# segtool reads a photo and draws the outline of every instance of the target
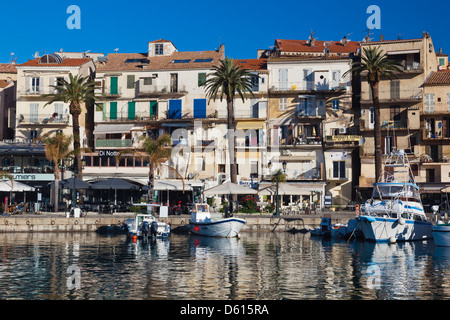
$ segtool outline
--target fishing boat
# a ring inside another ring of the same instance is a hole
[[[223,237],[230,238],[239,236],[239,232],[246,222],[244,219],[236,218],[227,218],[213,219],[210,214],[209,205],[204,203],[194,203],[192,209],[191,213],[191,217],[189,220],[189,231],[193,234],[205,236],[216,237]]]
[[[331,223],[331,215],[329,214],[324,214],[321,220],[320,226],[310,230],[311,237],[312,236],[318,236],[326,238],[331,237],[331,232],[332,228]]]
[[[134,218],[124,220],[123,225],[126,230],[129,237],[146,238],[144,237],[165,238],[170,236],[171,229],[170,225],[160,221],[158,221],[152,213],[152,210],[156,210],[161,206],[157,204],[153,204],[140,203],[136,204],[133,204],[136,208],[143,207],[147,209],[142,211],[135,214]]]
[[[435,244],[439,246],[443,246],[450,247],[450,223],[447,223],[439,222],[432,228],[432,232]]]
[[[365,203],[365,214],[356,218],[364,235],[365,239],[373,241],[390,241],[388,242],[419,240],[423,240],[432,238],[432,223],[428,221],[424,211],[419,192],[419,187],[416,185],[407,156],[402,149],[395,152],[393,152],[387,157],[385,165],[385,173],[381,182],[373,183],[373,189],[372,198]]]

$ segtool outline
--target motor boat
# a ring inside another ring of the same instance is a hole
[[[438,222],[437,224],[432,227],[432,232],[435,244],[439,246],[443,246],[450,247],[450,223],[448,223]]]
[[[387,158],[385,165],[385,172],[382,181],[373,184],[373,190],[372,197],[365,204],[365,214],[357,217],[358,222],[366,240],[377,241],[390,241],[388,242],[419,240],[423,240],[432,238],[432,223],[427,220],[420,197],[419,188],[416,184],[406,155],[402,149],[397,152],[392,152]]]
[[[165,238],[169,236],[171,232],[171,228],[169,224],[159,221],[155,217],[151,211],[156,210],[161,206],[157,204],[153,204],[139,203],[132,205],[138,208],[143,207],[147,209],[145,213],[139,212],[135,214],[134,218],[124,220],[123,225],[127,232],[128,236],[132,238],[135,236],[138,238],[154,237],[155,238]]]
[[[331,228],[332,230],[331,221],[331,215],[329,214],[324,214],[321,220],[320,226],[310,230],[310,234],[313,236],[319,236],[324,237],[326,238],[331,237]]]
[[[217,219],[211,218],[210,210],[209,209],[209,205],[204,203],[194,203],[192,209],[191,213],[191,217],[189,220],[189,231],[193,234],[212,237],[225,237],[227,238],[238,237],[241,229],[245,224],[247,222],[243,219],[231,217],[232,218],[219,218]]]

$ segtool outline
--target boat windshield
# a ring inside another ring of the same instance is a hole
[[[379,184],[374,186],[373,193],[373,198],[383,198],[402,197],[409,198],[420,199],[419,190],[410,184]]]
[[[200,212],[198,213],[204,212],[206,212],[210,211],[208,209],[208,205],[206,204],[198,204],[194,206],[192,211],[195,212]]]

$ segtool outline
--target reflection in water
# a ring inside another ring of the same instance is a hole
[[[363,242],[336,242],[310,238],[308,234],[270,233],[241,233],[241,240],[178,235],[172,234],[169,240],[159,240],[154,243],[130,242],[123,236],[101,236],[94,233],[19,233],[1,235],[0,290],[0,299],[225,299],[450,299],[450,248],[435,247],[433,241],[423,242],[401,243],[394,245]],[[81,289],[68,290],[67,279],[73,275],[67,270],[71,266],[79,267]]]

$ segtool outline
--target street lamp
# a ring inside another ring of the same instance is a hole
[[[76,207],[77,200],[76,179],[76,175],[78,172],[78,168],[74,157],[70,157],[63,160],[63,165],[65,170],[71,170],[73,173],[73,180],[72,201],[72,208]],[[85,163],[85,162],[84,158],[81,162],[82,167],[84,167]]]
[[[279,170],[275,173],[276,177],[276,211],[275,215],[278,216],[280,215],[279,210],[279,188],[279,175],[286,172],[287,163],[288,162],[284,161],[282,163],[283,172],[280,171],[282,170]],[[272,166],[272,165],[271,161],[269,161],[268,166],[270,169]]]

